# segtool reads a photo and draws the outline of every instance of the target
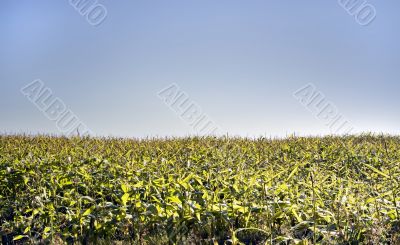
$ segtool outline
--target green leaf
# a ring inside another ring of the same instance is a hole
[[[390,178],[391,177],[387,175],[381,171],[374,167],[368,164],[366,164],[364,163],[365,166],[372,170],[376,173],[386,178]]]
[[[182,202],[179,198],[175,196],[172,196],[167,198],[170,202],[178,204],[182,204]]]
[[[89,215],[94,211],[95,207],[93,206],[91,207],[85,211],[82,215],[83,216],[88,216]]]
[[[289,181],[296,173],[299,167],[299,165],[296,165],[295,167],[286,180],[287,181]]]
[[[125,194],[126,193],[129,192],[129,187],[125,184],[121,184],[121,188]]]
[[[28,237],[24,235],[19,235],[15,237],[14,236],[13,241],[15,241]]]
[[[24,234],[28,233],[31,229],[30,226],[26,227],[24,230]]]
[[[126,205],[130,196],[129,193],[125,193],[121,198],[121,199],[123,206],[127,206]]]

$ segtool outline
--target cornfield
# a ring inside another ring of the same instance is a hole
[[[364,134],[359,136],[289,137],[285,139],[217,137],[201,137],[154,139],[95,138],[10,135],[0,136],[0,229],[3,244],[245,244],[400,244],[399,198],[400,154],[400,137]]]

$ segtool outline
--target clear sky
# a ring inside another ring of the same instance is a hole
[[[72,6],[69,0],[1,0],[0,5],[0,129],[3,133],[60,133],[55,122],[49,119],[19,90],[36,79],[40,79],[95,135],[136,137],[155,136],[182,136],[199,133],[161,98],[157,93],[174,83],[189,96],[189,102],[195,102],[218,127],[218,134],[249,136],[283,136],[295,133],[301,135],[333,133],[317,113],[310,110],[293,96],[294,92],[310,83],[323,93],[325,97],[354,128],[353,133],[367,131],[399,134],[400,114],[399,110],[400,76],[400,0],[366,0],[376,11],[376,18],[368,25],[363,26],[335,0],[203,0],[199,1],[189,0],[97,0],[107,11],[107,18],[95,27]]]

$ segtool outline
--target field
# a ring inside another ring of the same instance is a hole
[[[286,139],[256,139],[200,137],[173,139],[157,139],[137,140],[133,139],[26,136],[0,136],[0,220],[2,241],[6,244],[34,244],[38,243],[59,244],[295,244],[400,244],[400,228],[399,215],[400,137],[375,135],[312,138],[290,137]]]

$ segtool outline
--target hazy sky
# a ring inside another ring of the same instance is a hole
[[[325,95],[325,100],[337,107],[337,116],[343,116],[354,128],[354,132],[370,131],[377,132],[400,133],[399,95],[400,91],[400,0],[367,0],[376,10],[376,18],[367,26],[360,25],[336,0],[247,0],[159,0],[155,1],[143,0],[97,0],[107,11],[107,18],[97,26],[92,26],[86,15],[82,15],[66,0],[1,0],[0,8],[0,131],[7,133],[60,133],[55,122],[51,120],[20,92],[21,88],[39,78],[95,135],[110,136],[180,136],[199,133],[156,94],[175,82],[189,97],[188,103],[195,102],[218,128],[218,134],[250,136],[283,136],[294,133],[305,135],[333,133],[317,113],[310,110],[293,96],[294,92],[310,83]]]

